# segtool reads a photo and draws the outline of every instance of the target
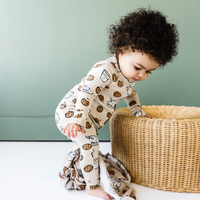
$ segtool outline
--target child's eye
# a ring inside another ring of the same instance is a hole
[[[137,71],[138,69],[138,71],[142,69],[140,68],[139,68],[136,66],[134,66]],[[152,72],[148,71],[145,72],[148,74],[152,74]]]
[[[137,70],[141,70],[141,69],[135,66],[136,71]]]

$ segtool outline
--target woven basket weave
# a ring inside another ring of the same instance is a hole
[[[122,162],[131,175],[132,182],[145,186],[160,190],[181,192],[200,193],[200,108],[195,107],[161,106],[142,106],[143,110],[148,114],[152,115],[156,118],[152,119],[141,117],[134,117],[128,108],[121,108],[117,110],[111,119],[110,123],[111,141],[112,155]]]

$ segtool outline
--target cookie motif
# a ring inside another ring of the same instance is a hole
[[[98,123],[100,122],[98,118],[94,118],[95,122]]]
[[[79,188],[80,186],[81,190],[85,190],[85,185],[80,185]]]
[[[118,84],[116,84],[120,87],[123,87],[123,82],[119,81],[118,80]]]
[[[93,75],[89,75],[86,80],[90,81],[94,80],[94,76]]]
[[[97,64],[93,67],[96,68],[97,68],[101,66],[103,64]]]
[[[89,105],[89,101],[87,101],[84,97],[81,101],[81,102],[84,106],[88,106]]]
[[[118,64],[113,62],[111,62],[112,66],[118,71],[116,72],[121,72],[119,69]]]
[[[114,73],[112,76],[114,82],[118,81],[116,80],[118,79],[116,74]]]
[[[85,144],[81,147],[85,150],[88,150],[92,148],[92,145],[90,144]]]
[[[78,90],[81,91],[82,90],[82,86],[79,86]]]
[[[136,104],[136,101],[134,100],[130,102],[129,105],[130,106],[132,106]]]
[[[113,93],[113,96],[117,97],[121,97],[121,93],[120,93],[116,91],[116,92]]]
[[[72,101],[75,105],[77,101],[77,99],[74,99]]]
[[[74,118],[78,118],[78,119],[82,117],[83,114],[81,113],[76,115],[75,114]]]
[[[84,167],[84,171],[87,172],[87,173],[92,171],[93,170],[93,166],[92,165],[88,165]]]
[[[109,89],[109,86],[105,86],[106,89]]]
[[[80,185],[78,186],[82,189],[80,190],[85,190],[85,185]]]
[[[65,165],[63,168],[63,172],[65,173],[68,169]]]
[[[86,129],[90,129],[92,127],[90,123],[88,122],[86,122]]]
[[[98,94],[101,90],[101,88],[99,87],[96,88],[96,93]]]
[[[115,63],[113,62],[111,62],[112,65],[115,69]]]
[[[103,110],[103,107],[102,106],[98,106],[97,109],[97,110],[100,114]]]
[[[79,160],[82,161],[83,159],[83,155],[80,155]]]
[[[85,111],[82,109],[77,109],[78,112]]]
[[[102,95],[98,95],[99,99],[99,100],[103,102],[104,100],[104,96]]]
[[[74,112],[72,111],[67,111],[69,112],[65,113],[65,117],[67,118],[71,118],[74,114]]]
[[[60,105],[60,109],[62,109],[66,108],[66,102],[65,102]]]
[[[111,178],[112,177],[116,174],[115,173],[113,170],[108,170],[108,172]]]
[[[94,186],[90,186],[90,188],[91,190],[96,189],[100,186],[98,185],[92,185]]]
[[[109,111],[107,114],[108,119],[109,117],[110,119],[112,115]]]

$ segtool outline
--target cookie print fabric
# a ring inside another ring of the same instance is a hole
[[[81,82],[69,91],[59,104],[56,110],[55,118],[58,129],[62,132],[62,131],[68,124],[73,123],[77,124],[85,129],[86,136],[83,136],[79,131],[76,138],[72,139],[77,144],[80,149],[80,167],[88,189],[94,189],[100,186],[99,172],[98,153],[99,147],[97,135],[97,128],[101,130],[109,119],[110,119],[116,108],[117,103],[122,99],[124,99],[132,112],[135,116],[140,116],[145,115],[144,111],[141,109],[139,99],[134,87],[134,82],[131,82],[122,75],[118,66],[116,57],[112,56],[106,60],[96,63],[88,73],[86,77],[81,80]]]
[[[85,177],[86,187],[89,189],[95,189],[100,186],[99,171],[98,153],[99,151],[99,141],[97,135],[97,131],[95,125],[88,119],[87,123],[91,125],[86,128],[86,136],[83,136],[79,130],[77,137],[72,139],[76,144],[75,148],[77,145],[80,149],[80,154],[79,161],[80,167],[82,170],[83,177]],[[76,154],[74,151],[71,151],[68,156],[68,161],[72,161],[72,160]]]
[[[74,123],[79,125],[85,129],[87,125],[87,120],[89,117],[98,129],[102,129],[107,121],[109,120],[113,113],[115,109],[117,104],[121,99],[125,99],[127,104],[134,115],[139,117],[140,116],[145,115],[145,112],[141,109],[139,99],[134,87],[135,82],[131,82],[122,75],[115,56],[114,54],[113,56],[103,61],[96,63],[88,73],[85,78],[82,79],[80,83],[70,90],[67,94],[62,100],[58,106],[56,110],[56,124],[61,131],[66,125],[70,123]]]
[[[109,194],[115,198],[113,199],[120,200],[132,200],[136,199],[135,191],[134,188],[130,187],[129,184],[131,180],[130,176],[126,169],[125,168],[117,159],[113,157],[109,154],[104,155],[99,152],[99,166],[100,173],[101,187]],[[68,190],[84,190],[86,186],[84,177],[82,171],[80,167],[80,156],[81,158],[80,149],[78,148],[70,152],[64,163],[64,164],[63,168],[59,174],[59,176],[61,179],[61,183],[64,188]]]

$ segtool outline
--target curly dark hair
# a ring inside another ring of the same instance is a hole
[[[166,21],[166,17],[161,12],[148,9],[141,8],[136,11],[128,14],[120,19],[116,25],[111,25],[109,31],[109,52],[117,55],[123,51],[123,49],[131,49],[132,51],[137,50],[147,54],[154,58],[161,65],[159,66],[164,66],[167,62],[171,62],[174,56],[176,56],[178,52],[179,35],[175,24],[169,23]]]

